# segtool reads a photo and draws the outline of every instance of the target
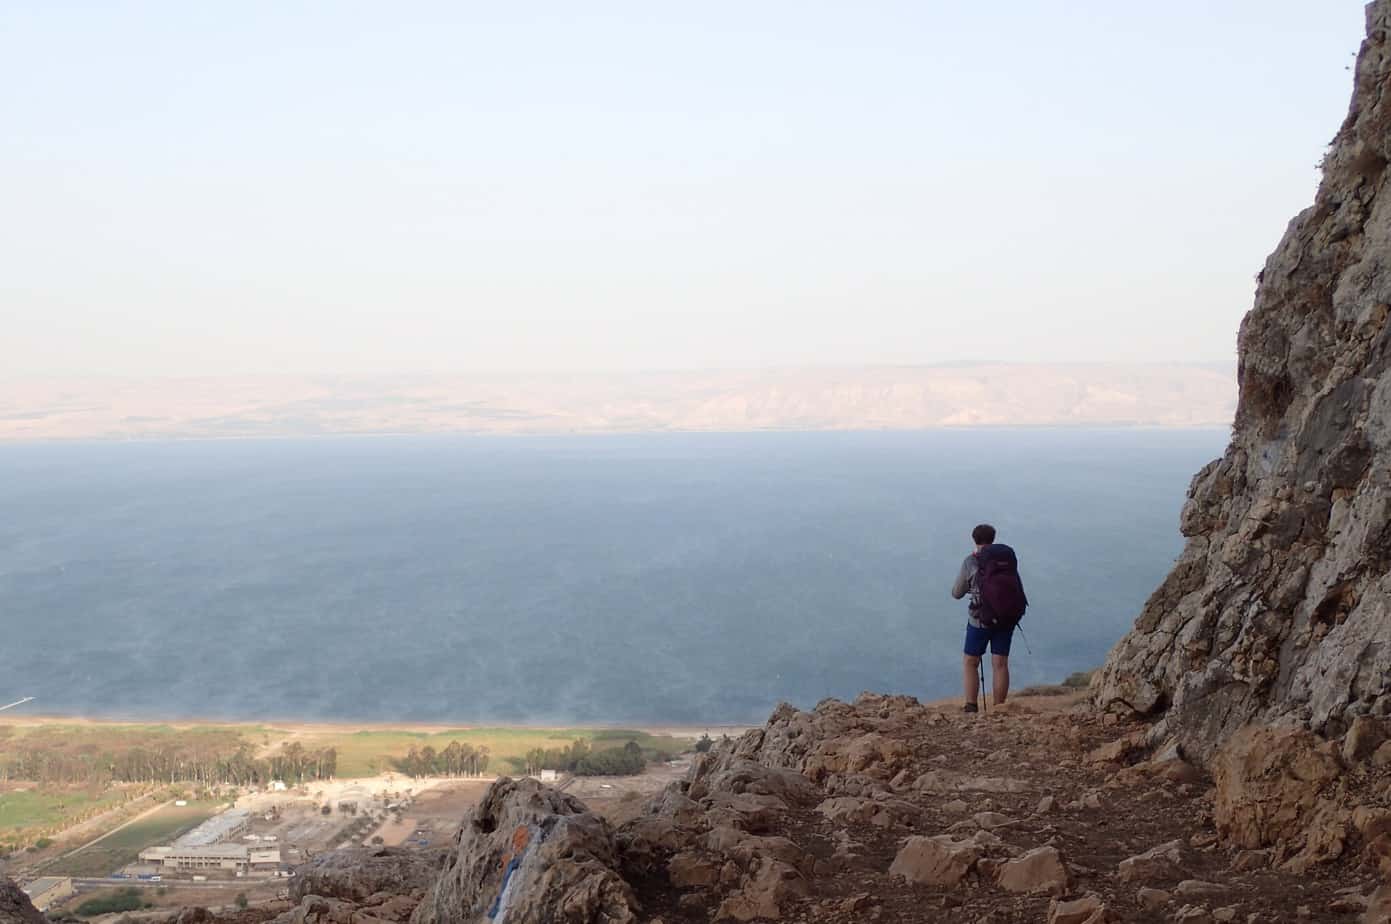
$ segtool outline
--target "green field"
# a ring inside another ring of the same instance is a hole
[[[657,736],[630,730],[495,728],[463,728],[433,733],[385,730],[351,732],[330,730],[297,737],[308,748],[334,746],[338,753],[338,776],[344,778],[367,776],[392,770],[391,759],[405,756],[411,747],[422,748],[428,745],[439,751],[455,740],[476,747],[488,747],[490,754],[488,773],[506,774],[520,772],[524,755],[534,748],[560,748],[579,738],[590,739],[598,749],[606,746],[619,747],[633,739],[645,750],[666,755],[675,755],[689,749],[694,743],[692,739]]]
[[[490,753],[489,773],[517,773],[522,767],[522,757],[533,748],[562,748],[577,738],[591,739],[596,749],[621,746],[631,739],[649,753],[671,755],[691,748],[693,740],[618,729],[477,727],[434,731],[413,731],[408,728],[359,730],[341,726],[308,726],[284,728],[255,724],[239,725],[213,724],[202,725],[71,723],[56,720],[33,724],[0,725],[0,766],[10,761],[12,779],[21,775],[15,763],[24,752],[48,754],[54,763],[65,762],[67,767],[90,768],[93,776],[99,775],[107,755],[120,755],[137,749],[166,753],[176,750],[194,759],[230,755],[244,745],[262,759],[293,742],[311,751],[333,746],[337,751],[336,775],[341,778],[368,776],[394,770],[393,759],[405,756],[411,747],[441,750],[455,740],[475,748],[486,747]],[[5,807],[0,814],[0,833],[19,824],[9,818],[62,820],[78,813],[57,808],[55,799],[38,806],[31,800]]]
[[[119,803],[123,797],[119,791],[98,791],[88,788],[34,788],[17,791],[0,792],[0,832],[16,829],[43,829],[94,808],[103,808]]]
[[[45,868],[44,875],[85,876],[105,876],[136,860],[140,851],[148,847],[168,843],[216,813],[220,806],[217,802],[191,802],[186,806],[164,805],[155,812],[129,824],[96,843]]]
[[[90,787],[47,787],[16,787],[0,790],[0,854],[25,846],[43,842],[43,838],[53,838],[76,822],[99,814],[122,804],[129,794],[122,789]]]

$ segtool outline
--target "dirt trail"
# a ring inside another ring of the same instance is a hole
[[[990,873],[1001,862],[1039,847],[1056,847],[1068,870],[1067,898],[1098,895],[1113,921],[1353,921],[1358,899],[1376,887],[1377,873],[1350,860],[1313,868],[1302,875],[1270,869],[1262,852],[1233,850],[1219,844],[1212,822],[1212,782],[1189,765],[1170,779],[1157,772],[1104,760],[1102,748],[1137,728],[1098,714],[1073,697],[1024,697],[986,715],[963,715],[956,704],[938,704],[926,722],[896,737],[909,751],[887,792],[863,792],[864,809],[832,819],[822,807],[788,810],[758,833],[785,838],[816,859],[809,895],[785,906],[780,920],[794,922],[975,922],[979,924],[1040,924],[1048,919],[1051,894],[1014,894],[1000,887]],[[983,831],[1001,841],[971,873],[951,885],[917,884],[888,872],[909,837],[948,835],[964,839]],[[668,924],[713,921],[718,895],[707,901],[660,878],[637,885],[646,912]],[[1118,872],[1122,861],[1175,840],[1179,842],[1180,868],[1128,880]]]

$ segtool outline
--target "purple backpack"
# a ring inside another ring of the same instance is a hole
[[[1013,628],[1023,616],[1028,604],[1019,574],[1017,558],[1013,549],[1007,545],[997,543],[986,546],[977,553],[977,586],[979,590],[980,607],[976,615],[979,622],[986,628]]]

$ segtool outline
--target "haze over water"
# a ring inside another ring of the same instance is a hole
[[[509,438],[418,437],[0,446],[0,687],[0,700],[31,694],[42,713],[137,717],[287,718],[355,721],[688,723],[761,722],[780,699],[808,708],[824,696],[852,697],[865,688],[935,698],[957,694],[964,606],[947,595],[975,522],[991,521],[1017,550],[1032,604],[1012,664],[1016,688],[1096,666],[1131,622],[1182,546],[1176,521],[1191,474],[1223,450],[1226,431],[989,430],[904,433],[771,433]]]

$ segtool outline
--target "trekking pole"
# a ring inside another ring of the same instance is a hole
[[[988,696],[985,684],[984,663],[983,656],[978,663],[980,681],[980,685],[978,699],[983,717],[988,714],[986,703]]]
[[[1027,637],[1023,630],[1022,625],[1018,625],[1017,627],[1025,644],[1027,652],[1031,655],[1033,654],[1032,650],[1027,640]]]

